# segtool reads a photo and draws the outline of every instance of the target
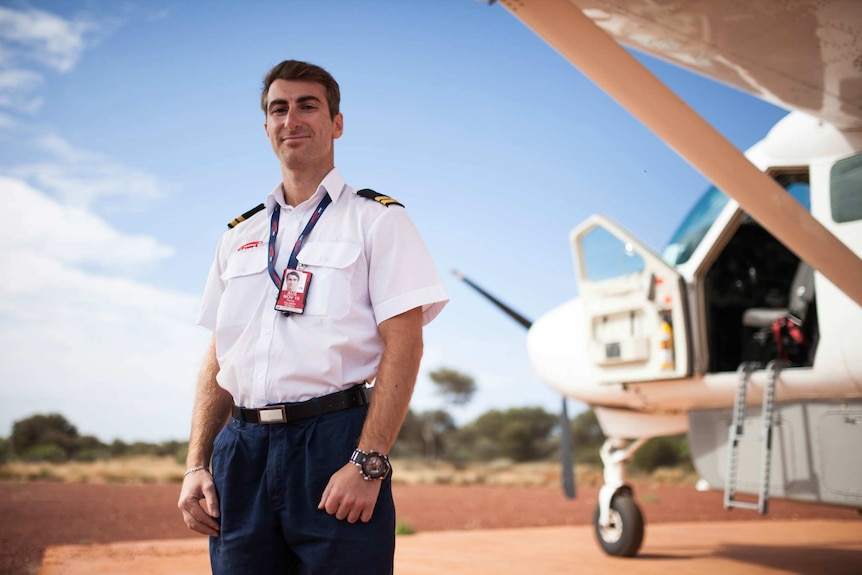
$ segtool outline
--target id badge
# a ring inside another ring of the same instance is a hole
[[[312,277],[312,273],[307,271],[287,268],[284,272],[282,280],[282,287],[279,293],[275,306],[276,310],[288,313],[303,314],[310,284]]]

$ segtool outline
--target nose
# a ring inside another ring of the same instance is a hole
[[[295,107],[291,107],[285,115],[284,120],[284,126],[290,131],[294,131],[299,127],[301,123],[299,119],[299,113]]]

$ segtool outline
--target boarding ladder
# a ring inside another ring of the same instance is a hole
[[[754,439],[744,437],[747,390],[752,373],[761,366],[756,362],[743,362],[736,371],[739,376],[733,410],[732,421],[729,431],[729,438],[727,454],[727,474],[724,495],[724,508],[740,508],[756,510],[762,515],[767,513],[769,493],[773,420],[773,414],[775,402],[775,391],[778,374],[785,363],[777,360],[769,363],[765,368],[769,373],[768,382],[763,391],[760,437],[756,439],[761,445],[761,472],[757,503],[736,500],[736,488],[737,490],[739,448],[742,441]]]

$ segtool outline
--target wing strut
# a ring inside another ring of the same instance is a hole
[[[740,206],[798,256],[820,272],[857,304],[862,305],[862,261],[766,174],[762,172],[727,140],[569,0],[501,0],[501,4],[536,33],[723,191],[737,201]]]

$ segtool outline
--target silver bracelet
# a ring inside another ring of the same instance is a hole
[[[211,474],[210,470],[209,470],[208,466],[204,465],[194,467],[190,468],[185,471],[184,476],[185,477],[194,472],[202,470],[206,470],[207,472]]]

